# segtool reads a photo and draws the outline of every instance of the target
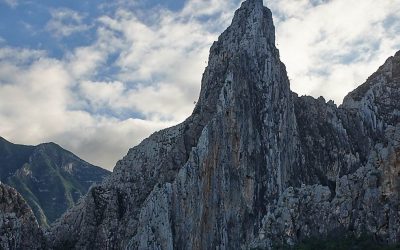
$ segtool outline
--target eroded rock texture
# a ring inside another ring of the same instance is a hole
[[[251,246],[255,248],[272,248],[276,243],[293,244],[304,238],[352,233],[359,236],[366,233],[379,242],[386,244],[400,242],[400,197],[400,106],[397,100],[400,96],[400,51],[395,56],[390,58],[361,86],[349,94],[338,109],[331,103],[327,103],[322,99],[315,100],[309,97],[298,98],[296,116],[301,131],[303,150],[306,161],[306,168],[309,173],[315,172],[318,178],[301,187],[290,187],[281,195],[276,205],[263,217],[263,225],[258,237]],[[306,120],[313,120],[312,124]]]
[[[390,59],[363,85],[348,95],[340,107],[321,98],[299,97],[290,91],[285,66],[280,62],[279,53],[275,46],[274,28],[270,10],[263,6],[262,0],[246,0],[235,14],[232,24],[211,47],[208,67],[203,76],[200,97],[193,114],[182,124],[156,133],[131,150],[117,165],[113,174],[102,184],[91,189],[85,198],[53,225],[48,235],[49,242],[55,248],[66,246],[77,249],[230,249],[271,248],[276,244],[293,244],[313,235],[324,236],[336,232],[373,234],[378,240],[388,243],[399,242],[399,151],[400,126],[399,122],[400,74],[400,53]]]
[[[43,234],[31,209],[19,193],[14,189],[1,183],[0,184],[0,249],[9,249],[13,250],[20,249],[41,249],[45,248]]]

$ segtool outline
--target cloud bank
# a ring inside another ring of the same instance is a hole
[[[287,67],[293,90],[297,93],[311,95],[315,97],[322,95],[327,99],[332,99],[339,105],[345,95],[363,82],[390,56],[400,49],[400,36],[396,35],[400,30],[400,1],[346,0],[309,0],[287,1],[270,0],[269,3],[275,16],[275,23],[277,27],[277,41],[281,54],[281,58]]]
[[[209,47],[219,34],[228,26],[234,11],[241,1],[193,0],[186,1],[181,10],[170,10],[158,5],[148,8],[139,8],[140,4],[121,0],[113,3],[114,10],[101,13],[94,17],[65,7],[49,9],[50,18],[43,27],[43,31],[63,42],[74,35],[94,30],[96,36],[84,46],[67,47],[61,57],[50,56],[45,47],[38,49],[14,47],[7,45],[7,36],[0,43],[0,136],[17,143],[36,144],[47,141],[53,141],[70,150],[89,162],[111,169],[127,150],[155,131],[182,121],[190,114],[198,97],[202,73],[207,63]],[[286,64],[293,88],[297,93],[324,97],[340,103],[345,94],[364,81],[388,57],[400,48],[400,37],[396,37],[400,30],[400,4],[395,1],[319,0],[272,0],[265,3],[272,8],[277,29],[277,45],[281,52],[282,61]],[[98,8],[108,9],[107,4]]]

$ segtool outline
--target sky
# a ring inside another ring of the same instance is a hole
[[[91,163],[111,170],[127,151],[155,131],[177,124],[190,115],[199,94],[202,74],[207,64],[208,52],[212,43],[229,24],[234,12],[240,5],[240,0],[116,0],[112,1],[98,0],[62,1],[0,0],[0,135],[13,143],[34,145],[52,141],[71,151]],[[390,56],[400,49],[400,0],[267,0],[263,3],[272,9],[277,35],[277,46],[280,51],[281,60],[286,64],[292,90],[301,95],[323,96],[339,105],[346,94],[362,83]]]

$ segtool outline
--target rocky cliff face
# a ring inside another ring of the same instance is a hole
[[[0,249],[43,249],[45,241],[41,230],[32,211],[26,202],[18,192],[12,188],[0,183]]]
[[[193,114],[182,124],[156,133],[131,150],[117,165],[113,174],[101,184],[91,189],[84,199],[55,223],[48,234],[48,240],[55,249],[64,246],[77,249],[228,249],[271,248],[276,244],[293,244],[310,236],[328,236],[335,232],[372,234],[378,240],[389,243],[399,242],[399,159],[400,117],[398,100],[400,96],[399,71],[400,52],[390,59],[363,85],[348,95],[340,108],[322,98],[300,97],[290,91],[285,66],[280,62],[279,53],[275,46],[274,28],[270,10],[263,6],[262,0],[246,0],[235,14],[232,24],[211,47],[208,67],[203,76],[200,97]]]
[[[307,171],[315,171],[320,178],[300,187],[290,187],[283,192],[277,203],[263,218],[263,226],[258,236],[251,246],[255,248],[271,248],[276,244],[294,244],[300,240],[311,237],[326,237],[351,233],[357,236],[367,234],[375,240],[385,244],[398,243],[400,239],[400,209],[400,108],[398,100],[400,96],[400,51],[390,58],[362,85],[347,96],[342,106],[337,108],[331,103],[326,103],[323,99],[315,100],[309,97],[298,98],[296,115],[301,132],[303,150],[307,164]],[[312,119],[314,123],[307,122]]]
[[[0,137],[0,181],[17,189],[28,203],[32,209],[41,226],[47,226],[61,216],[66,210],[74,205],[88,190],[91,185],[97,182],[101,182],[109,173],[108,171],[92,165],[80,159],[76,156],[53,143],[47,143],[36,146],[29,146],[13,144]]]

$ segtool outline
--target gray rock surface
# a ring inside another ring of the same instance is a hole
[[[16,190],[10,187],[5,185],[0,182],[0,249],[9,249],[13,250],[20,249],[41,249],[45,248],[45,242],[43,234],[38,224],[32,211],[26,202]]]
[[[235,14],[231,25],[211,47],[208,65],[203,76],[201,93],[193,114],[182,124],[156,133],[131,150],[116,166],[114,173],[101,184],[91,189],[85,198],[53,225],[46,237],[53,248],[65,246],[75,249],[227,249],[272,248],[277,244],[295,244],[302,239],[313,236],[327,236],[334,233],[370,234],[383,243],[400,242],[399,196],[400,171],[400,105],[398,101],[400,97],[400,52],[390,59],[364,84],[348,95],[340,107],[321,98],[299,97],[290,91],[288,77],[275,45],[275,33],[270,10],[263,6],[262,0],[246,0]]]
[[[331,103],[327,103],[321,98],[317,100],[310,97],[300,97],[296,102],[296,115],[300,130],[303,152],[305,152],[307,175],[310,179],[304,183],[311,184],[298,187],[289,187],[278,200],[277,204],[264,216],[262,228],[251,246],[255,248],[272,248],[276,244],[294,244],[305,238],[347,234],[351,233],[357,236],[368,234],[377,241],[386,244],[400,243],[400,202],[399,198],[400,188],[400,107],[398,100],[400,96],[400,51],[390,58],[365,83],[345,97],[343,104],[338,109]]]

